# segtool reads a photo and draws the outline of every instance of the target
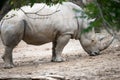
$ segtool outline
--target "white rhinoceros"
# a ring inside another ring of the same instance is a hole
[[[1,22],[3,24],[0,26],[1,34],[1,38],[3,43],[5,47],[5,51],[3,57],[2,57],[5,63],[5,68],[10,68],[14,67],[13,63],[12,54],[13,48],[22,40],[23,40],[28,44],[37,45],[41,45],[47,43],[52,42],[53,45],[52,50],[52,61],[60,62],[63,61],[61,54],[65,46],[71,38],[74,39],[79,40],[84,50],[90,55],[98,55],[101,50],[103,50],[109,46],[113,40],[114,39],[112,39],[104,44],[98,40],[95,36],[95,33],[93,29],[92,31],[82,34],[80,34],[82,30],[88,27],[90,22],[91,21],[85,18],[76,18],[76,16],[81,16],[82,14],[81,12],[77,12],[74,10],[72,9],[82,10],[80,7],[70,2],[63,2],[63,4],[59,4],[51,6],[48,6],[44,4],[34,4],[34,6],[33,7],[25,6],[18,10],[14,10],[10,11],[7,15],[7,17],[4,17]]]

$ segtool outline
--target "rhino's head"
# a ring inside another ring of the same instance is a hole
[[[110,37],[109,35],[109,38],[107,37],[100,39],[97,38],[95,32],[93,28],[90,32],[88,32],[81,34],[80,41],[83,48],[87,53],[91,56],[99,55],[101,53],[99,52],[109,47],[109,45],[113,42],[114,38],[115,37]],[[83,26],[84,27],[86,24]]]

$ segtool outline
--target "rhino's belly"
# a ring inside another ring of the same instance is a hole
[[[23,39],[27,44],[38,45],[40,45],[54,41],[53,40],[53,36],[51,35],[39,34],[35,34],[37,35],[26,35]]]

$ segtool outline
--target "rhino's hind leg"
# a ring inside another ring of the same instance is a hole
[[[12,36],[6,36],[2,37],[2,40],[5,47],[4,55],[2,56],[2,60],[3,59],[5,64],[4,67],[5,68],[13,68],[14,67],[12,55],[12,52],[16,45],[21,41],[22,37],[10,34]]]
[[[71,35],[63,35],[59,36],[53,43],[52,54],[52,60],[50,61],[55,62],[60,62],[64,61],[62,58],[61,54],[63,50],[63,49],[68,42],[71,37]]]
[[[3,56],[2,55],[2,59],[3,59],[5,63],[4,68],[13,68],[14,66],[12,56],[13,47],[11,47],[5,46],[5,52]]]

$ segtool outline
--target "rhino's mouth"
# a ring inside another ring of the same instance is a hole
[[[100,54],[100,52],[93,52],[88,54],[91,56],[95,56]]]
[[[91,56],[95,56],[100,54],[100,50],[92,51],[85,48],[83,49]]]

